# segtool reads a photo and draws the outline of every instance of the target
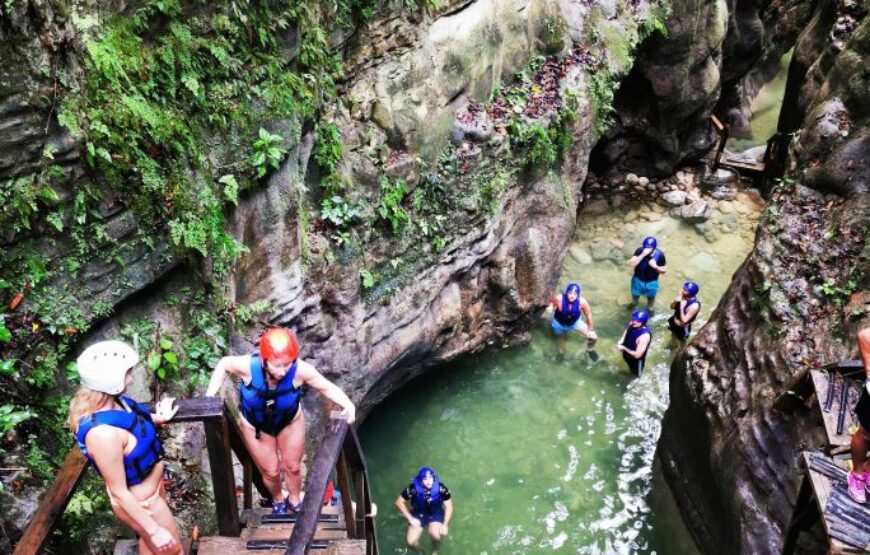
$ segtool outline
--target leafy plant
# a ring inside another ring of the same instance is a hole
[[[7,403],[0,406],[0,436],[4,435],[12,430],[21,423],[34,417],[35,413],[28,409],[23,409]]]
[[[146,356],[146,363],[148,367],[160,380],[164,380],[168,377],[176,377],[179,375],[178,356],[173,350],[174,344],[168,337],[160,337],[154,349]]]
[[[253,143],[252,146],[254,152],[250,160],[250,164],[255,170],[257,178],[264,176],[270,167],[276,170],[280,168],[280,164],[288,150],[280,146],[283,140],[280,135],[272,134],[263,128],[259,128],[258,137]]]
[[[338,228],[348,228],[361,218],[362,212],[358,207],[347,202],[343,197],[337,195],[323,199],[321,206],[321,218],[331,223]]]
[[[393,183],[385,176],[381,176],[381,201],[378,212],[381,217],[390,224],[391,229],[394,234],[399,234],[410,221],[409,215],[401,205],[407,192],[407,184],[405,180],[401,179],[397,180]]]

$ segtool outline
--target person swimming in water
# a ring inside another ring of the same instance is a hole
[[[624,359],[628,366],[630,371],[637,377],[641,377],[652,336],[651,331],[646,325],[649,320],[649,313],[643,310],[639,310],[634,312],[628,325],[617,343],[617,349],[621,351]]]
[[[695,320],[699,314],[701,305],[700,301],[697,297],[699,290],[699,285],[693,281],[687,281],[684,284],[680,294],[670,304],[670,308],[674,309],[674,314],[669,318],[668,323],[670,329],[673,335],[683,343],[687,340],[691,331],[691,325]]]
[[[560,352],[564,351],[564,336],[567,332],[574,331],[587,338],[587,348],[591,351],[597,339],[597,335],[593,328],[593,321],[588,301],[581,294],[581,287],[575,283],[570,283],[563,294],[554,296],[550,302],[550,306],[554,308],[554,312],[551,322],[551,330],[560,342],[559,348]]]
[[[632,302],[628,307],[632,309],[636,307],[640,296],[645,296],[647,300],[647,309],[652,310],[659,287],[659,275],[667,273],[665,254],[657,248],[657,241],[655,237],[649,236],[643,239],[642,246],[635,250],[634,256],[628,260],[627,264],[634,269],[631,281],[631,288]]]
[[[419,552],[420,548],[419,541],[425,527],[428,531],[432,546],[432,553],[436,554],[442,538],[448,534],[448,525],[452,517],[453,509],[450,490],[441,482],[433,469],[429,467],[423,467],[418,472],[409,486],[403,490],[396,500],[396,506],[409,525],[406,538],[409,547]]]

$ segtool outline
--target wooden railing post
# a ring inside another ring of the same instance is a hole
[[[35,555],[41,552],[56,526],[76,488],[84,475],[87,468],[87,461],[78,449],[74,448],[68,454],[54,481],[42,499],[38,508],[31,521],[17,545],[13,555]]]
[[[342,494],[341,496],[342,508],[345,518],[345,525],[347,529],[349,537],[356,539],[363,539],[363,531],[356,528],[353,518],[353,513],[350,483],[346,458],[343,449],[336,466],[337,487]]]
[[[228,536],[238,536],[241,530],[238,507],[235,492],[235,484],[232,466],[232,459],[230,447],[230,440],[226,412],[218,417],[204,420],[206,440],[209,457],[217,517],[218,529],[221,535]]]

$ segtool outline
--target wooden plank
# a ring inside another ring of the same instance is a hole
[[[290,542],[286,551],[286,555],[304,555],[308,541],[312,538],[317,526],[317,520],[322,508],[322,501],[326,491],[327,485],[337,460],[348,429],[348,425],[345,419],[336,418],[331,420],[308,474],[306,488],[306,495],[303,500],[302,513],[290,538]]]
[[[14,555],[35,555],[41,551],[50,537],[87,468],[87,461],[78,449],[74,448],[69,452],[54,481],[43,497],[30,523],[15,548]]]
[[[817,405],[821,413],[830,447],[847,446],[851,444],[851,436],[848,432],[851,425],[858,425],[857,417],[853,411],[854,405],[860,395],[860,385],[854,380],[849,381],[849,389],[845,418],[845,424],[842,434],[837,434],[837,421],[841,405],[840,390],[842,379],[830,380],[827,373],[817,370],[811,370],[810,375],[817,394]],[[834,393],[832,406],[830,411],[824,411],[824,402],[827,397],[829,385],[834,381]]]
[[[291,536],[293,525],[273,526],[254,528],[240,537],[251,540],[261,539],[268,540],[282,540],[286,541]],[[347,531],[343,528],[327,526],[321,525],[316,529],[313,540],[320,540],[347,539]]]
[[[339,541],[331,541],[325,555],[366,555],[366,542],[363,540],[341,540]]]
[[[224,409],[224,402],[222,398],[218,397],[198,397],[189,399],[177,399],[175,403],[178,408],[178,410],[168,424],[183,422],[198,421],[202,421],[221,417]],[[153,404],[144,404],[142,405],[153,411]]]
[[[864,372],[863,361],[855,359],[851,359],[849,360],[843,360],[827,364],[821,367],[822,370],[835,371],[842,374],[851,375],[852,373],[859,374]]]
[[[230,444],[227,417],[204,421],[207,448],[209,456],[219,532],[226,536],[238,536],[241,528],[237,501],[235,493],[235,484],[230,451]]]
[[[838,482],[840,487],[845,487],[845,477],[846,471],[842,470],[842,480],[835,482],[830,478],[823,474],[812,469],[810,465],[810,452],[802,452],[802,463],[807,472],[816,500],[818,509],[822,517],[822,525],[827,536],[831,553],[840,553],[844,554],[863,553],[863,549],[850,546],[836,539],[831,537],[830,522],[825,510],[833,493],[833,489]]]
[[[348,537],[359,539],[363,537],[362,531],[357,532],[353,515],[352,496],[345,453],[343,449],[337,463],[336,470],[337,484],[338,488],[341,493],[341,500],[345,526],[347,527]]]

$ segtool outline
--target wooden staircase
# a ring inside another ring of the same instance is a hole
[[[202,537],[198,541],[195,555],[219,555],[249,553],[283,553],[287,549],[288,541],[296,523],[296,517],[290,515],[272,516],[270,509],[247,509],[242,512],[243,527],[239,537],[217,536]],[[366,540],[348,539],[348,531],[340,507],[327,506],[323,508],[313,537],[308,546],[309,553],[321,553],[325,555],[366,555]],[[113,555],[138,555],[137,540],[131,539],[117,541]],[[186,553],[192,555],[190,538],[183,540]]]
[[[318,450],[308,470],[301,514],[274,518],[270,509],[253,508],[253,485],[262,495],[269,496],[256,467],[251,459],[229,407],[220,398],[198,398],[178,401],[179,409],[171,423],[196,421],[203,422],[211,467],[218,536],[202,537],[196,540],[182,539],[187,555],[223,555],[260,552],[298,555],[323,553],[333,555],[378,555],[375,519],[376,509],[372,502],[365,460],[355,431],[336,415],[328,422]],[[15,548],[14,555],[36,555],[43,552],[68,503],[87,468],[85,457],[74,447],[41,501],[39,508]],[[240,510],[233,477],[231,452],[237,456],[244,468],[242,509]],[[331,479],[342,494],[340,506],[320,506]],[[138,552],[138,540],[123,540],[116,543],[115,555],[132,555]]]

